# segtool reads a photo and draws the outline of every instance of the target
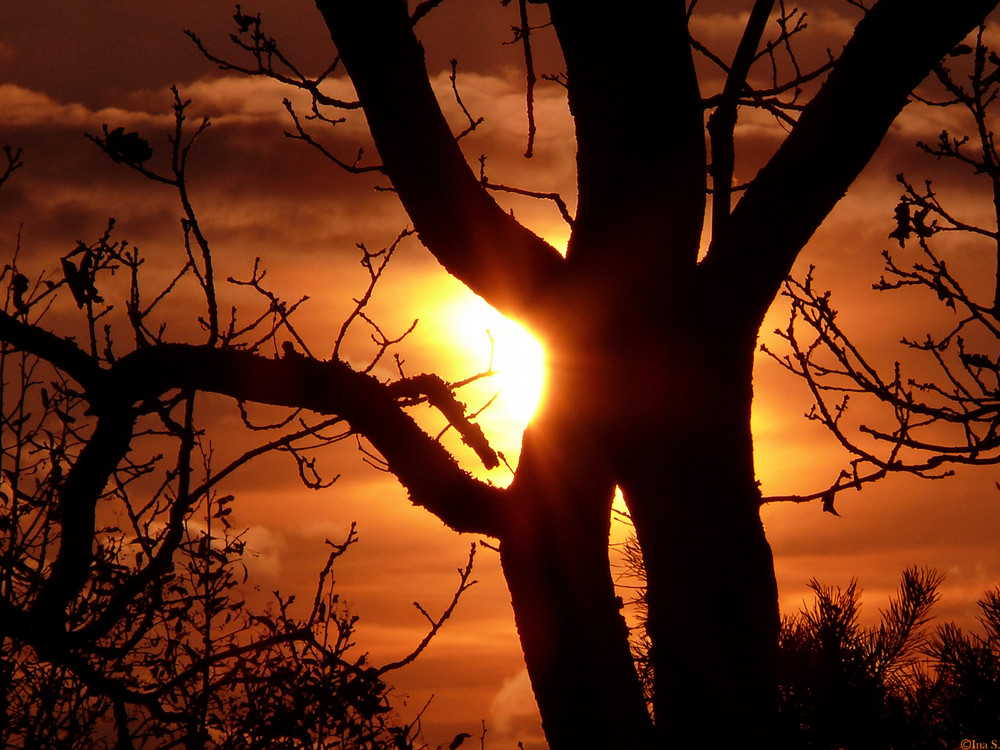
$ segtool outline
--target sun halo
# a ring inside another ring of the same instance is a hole
[[[541,397],[545,368],[545,356],[543,347],[524,327],[502,315],[478,297],[471,297],[457,302],[448,309],[450,326],[456,337],[455,344],[476,357],[478,362],[487,361],[492,374],[489,381],[498,394],[495,401],[485,414],[510,423],[526,424],[535,412]]]

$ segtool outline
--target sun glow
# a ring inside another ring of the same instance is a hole
[[[535,412],[541,396],[544,377],[545,360],[543,347],[525,328],[503,316],[479,298],[470,298],[457,303],[449,308],[450,326],[456,335],[456,344],[475,355],[480,362],[489,362],[492,373],[489,383],[498,393],[496,400],[484,416],[491,412],[507,421],[525,424]]]

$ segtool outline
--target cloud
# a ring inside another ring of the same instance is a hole
[[[192,100],[198,108],[210,114],[215,120],[246,121],[272,120],[281,123],[284,128],[292,129],[292,122],[282,102],[287,98],[302,116],[309,115],[310,97],[306,92],[271,79],[229,74],[231,75],[205,77],[179,87],[183,98]],[[345,101],[355,100],[353,86],[345,76],[328,79],[322,90],[326,95]],[[366,137],[368,132],[363,117],[357,112],[345,112],[348,116],[345,122],[335,127],[337,132],[352,137]],[[155,92],[149,92],[146,96],[155,99]],[[333,116],[331,110],[325,110],[326,115]]]
[[[826,9],[812,8],[805,15],[806,28],[793,38],[793,45],[802,70],[807,71],[825,62],[827,49],[836,54],[851,35],[857,20],[857,14],[850,10],[845,14]],[[697,12],[692,16],[690,25],[692,36],[728,64],[732,59],[750,14],[743,10],[739,12]],[[701,67],[703,88],[703,93],[715,93],[705,86],[705,81],[712,81],[714,85],[721,85],[723,78],[716,65],[706,62],[703,56],[696,54],[696,60]],[[761,58],[751,76],[758,78],[758,85],[768,86],[771,71],[767,59]],[[773,14],[764,33],[764,42],[775,39],[780,31]],[[777,58],[784,67],[786,75],[793,72],[785,62],[784,50],[779,49]]]
[[[53,126],[78,130],[82,128],[97,129],[105,122],[126,124],[133,127],[138,124],[165,123],[170,121],[169,113],[156,115],[141,111],[132,111],[116,107],[103,108],[95,111],[80,103],[72,102],[66,103],[58,101],[46,94],[11,83],[0,84],[0,127],[12,127]]]
[[[538,710],[526,669],[514,676],[506,679],[491,703],[487,723],[488,736],[492,747],[515,747],[518,742],[522,742],[526,750],[540,750],[545,747],[539,723]]]
[[[288,541],[285,535],[259,523],[251,526],[245,531],[244,536],[246,543],[246,552],[244,560],[252,577],[263,576],[271,578],[279,578],[283,571],[283,555],[288,545]]]

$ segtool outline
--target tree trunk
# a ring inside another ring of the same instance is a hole
[[[565,421],[549,414],[526,432],[512,498],[512,516],[501,543],[501,558],[526,663],[548,742],[552,748],[641,748],[653,746],[652,725],[630,653],[627,628],[621,613],[621,602],[616,596],[608,559],[609,514],[615,486],[605,457],[595,450],[598,442],[591,426],[571,420]]]
[[[771,553],[755,510],[740,512],[734,499],[740,496],[717,487],[703,490],[690,500],[674,497],[665,502],[660,471],[635,479],[626,490],[634,507],[647,497],[660,499],[662,504],[656,511],[643,513],[637,525],[643,546],[647,577],[648,630],[655,687],[654,714],[663,747],[687,747],[703,743],[708,731],[714,746],[768,747],[766,742],[776,706],[775,658],[778,624],[777,595]],[[686,470],[678,464],[665,469],[670,473]]]
[[[736,336],[702,324],[675,340],[672,363],[661,371],[667,393],[662,408],[641,428],[636,425],[623,453],[621,483],[643,552],[647,578],[648,630],[655,687],[654,714],[661,747],[686,747],[704,744],[709,736],[713,746],[768,747],[777,694],[775,664],[779,620],[773,560],[759,516],[759,494],[754,477],[750,428],[751,378],[755,336]]]
[[[542,338],[552,359],[549,402],[526,434],[514,485],[484,511],[458,491],[460,514],[423,493],[420,500],[456,529],[500,531],[502,559],[528,668],[548,739],[554,748],[712,746],[765,747],[776,696],[774,665],[779,621],[772,556],[760,523],[749,426],[756,330],[799,252],[866,163],[913,90],[935,63],[996,5],[996,0],[969,0],[948,7],[935,0],[880,0],[873,4],[818,94],[808,103],[788,137],[730,212],[718,212],[712,245],[699,263],[705,195],[704,113],[687,28],[689,9],[684,1],[620,4],[612,9],[565,1],[547,3],[566,63],[569,103],[577,129],[578,211],[565,260],[496,204],[470,169],[436,102],[405,0],[317,0],[362,104],[386,171],[423,242],[448,271],[505,314],[516,316]],[[655,736],[631,661],[607,560],[610,503],[615,483],[622,487],[635,523],[646,566],[655,691]],[[403,479],[411,487],[427,472],[413,471]],[[742,90],[738,72],[729,90]]]
[[[511,520],[502,541],[502,558],[523,649],[548,741],[553,748],[606,747],[688,747],[707,738],[742,746],[766,746],[776,704],[775,659],[778,628],[777,593],[771,554],[759,518],[759,496],[754,479],[750,430],[751,379],[755,335],[711,322],[726,319],[723,314],[692,315],[689,302],[681,300],[669,310],[633,312],[631,328],[603,319],[609,306],[562,301],[559,308],[574,310],[561,334],[547,340],[551,357],[547,402],[527,432],[512,497]],[[655,686],[654,731],[636,674],[608,562],[610,507],[615,484],[622,485],[644,553]],[[652,340],[671,342],[660,349],[647,346]]]

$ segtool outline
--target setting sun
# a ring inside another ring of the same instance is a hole
[[[520,325],[508,319],[477,297],[470,297],[450,306],[447,313],[456,336],[456,345],[473,354],[477,362],[490,362],[493,375],[491,381],[498,395],[492,408],[502,412],[505,419],[525,423],[531,418],[539,402],[544,376],[544,350],[540,343]]]

